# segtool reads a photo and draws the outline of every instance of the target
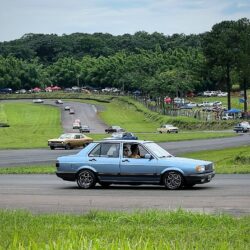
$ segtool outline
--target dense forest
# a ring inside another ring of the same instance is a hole
[[[74,86],[91,86],[96,88],[115,87],[125,90],[139,90],[152,96],[167,96],[182,95],[190,91],[213,90],[225,90],[230,93],[233,84],[237,84],[243,91],[249,87],[250,65],[250,21],[245,18],[235,21],[224,21],[213,26],[210,32],[197,35],[176,34],[169,36],[156,32],[151,34],[141,31],[132,35],[128,34],[117,36],[109,34],[97,33],[91,34],[77,33],[59,36],[54,34],[47,35],[43,34],[26,34],[21,38],[13,41],[0,43],[0,88],[25,89],[55,85],[64,88]],[[230,105],[230,94],[228,100]]]

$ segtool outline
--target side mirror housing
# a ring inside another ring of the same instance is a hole
[[[153,160],[153,156],[150,154],[145,154],[144,158],[147,159],[151,160],[152,158]]]

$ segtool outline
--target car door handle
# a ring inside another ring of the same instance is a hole
[[[93,159],[89,159],[89,161],[96,161],[96,159],[94,157]]]
[[[127,159],[123,160],[121,161],[123,162],[129,162],[129,160]]]

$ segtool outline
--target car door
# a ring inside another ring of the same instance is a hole
[[[78,134],[74,136],[74,146],[75,146],[79,147],[83,145],[83,136],[82,135],[78,135]]]
[[[149,153],[142,145],[138,144],[140,154],[141,158],[132,158],[122,155],[120,165],[121,172],[120,177],[120,181],[123,182],[147,183],[154,183],[159,181],[159,176],[157,176],[157,170],[158,160],[152,156],[152,158],[148,159],[149,158],[145,158],[144,159],[145,155],[149,155]],[[130,147],[133,143],[126,143],[126,147]]]
[[[92,150],[91,151],[88,156],[88,163],[92,168],[96,170],[100,181],[107,181],[111,182],[116,180],[119,177],[120,173],[120,165],[119,167],[120,160],[119,155],[120,147],[120,143],[105,142],[101,142]]]

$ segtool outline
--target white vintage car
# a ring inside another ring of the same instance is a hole
[[[159,129],[158,127],[157,130],[159,133],[178,133],[179,130],[178,127],[176,127],[172,125],[168,124],[166,124],[162,125]]]
[[[35,99],[34,98],[33,103],[42,103],[45,102],[41,99]]]

